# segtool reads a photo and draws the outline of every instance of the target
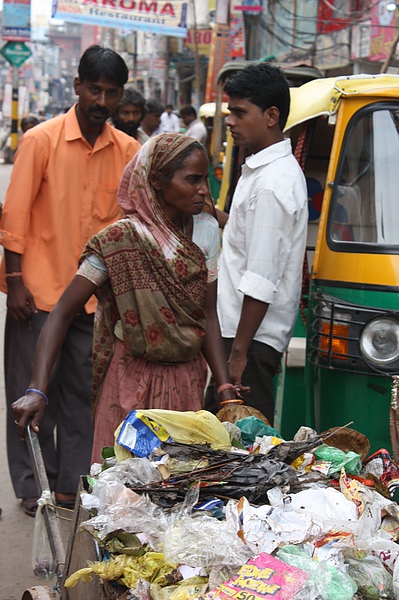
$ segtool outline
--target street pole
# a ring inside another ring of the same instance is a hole
[[[13,65],[12,70],[12,105],[11,116],[12,120],[11,127],[11,151],[16,152],[18,145],[18,95],[19,79],[19,70],[17,66]]]
[[[386,73],[390,65],[390,63],[395,53],[397,45],[398,45],[399,41],[399,30],[398,30],[393,41],[388,54],[380,70],[380,73]]]
[[[197,108],[199,108],[202,102],[200,64],[198,48],[197,30],[196,9],[195,4],[195,0],[192,0],[193,16],[193,29],[194,35],[195,69],[196,90],[197,94],[197,104],[198,104]]]

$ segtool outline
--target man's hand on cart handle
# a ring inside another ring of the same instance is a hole
[[[15,416],[15,422],[18,428],[19,437],[23,442],[25,439],[25,431],[30,419],[31,421],[30,425],[37,434],[39,431],[39,424],[43,416],[46,405],[46,401],[42,395],[36,392],[29,392],[22,396],[11,405]]]

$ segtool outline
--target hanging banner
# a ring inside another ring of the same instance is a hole
[[[205,98],[205,102],[212,102],[216,100],[216,87],[217,77],[220,70],[224,63],[230,60],[231,43],[230,30],[230,26],[227,24],[221,25],[215,24],[212,31],[212,38],[210,58],[209,58]]]
[[[17,41],[21,42],[30,41],[31,37],[31,7],[30,0],[3,0],[2,34],[2,39],[5,41]]]
[[[263,0],[245,0],[233,2],[233,10],[238,11],[243,11],[249,14],[258,14],[264,11],[264,5]]]
[[[58,0],[57,6],[54,16],[65,21],[119,28],[145,31],[170,36],[185,37],[187,33],[186,22],[188,0],[173,0],[169,2],[157,0]]]
[[[235,0],[232,0],[232,5],[230,11],[230,23],[231,45],[231,58],[234,59],[240,58],[241,59],[245,58],[245,30],[243,12],[235,10],[233,6]]]
[[[387,0],[379,0],[381,1],[374,3],[371,9],[371,24],[370,47],[369,61],[382,61],[386,59],[394,39],[395,19],[395,10],[388,10],[387,6],[391,3]]]

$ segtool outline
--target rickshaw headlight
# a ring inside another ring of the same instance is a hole
[[[378,365],[389,364],[399,359],[399,323],[396,319],[387,317],[377,318],[369,322],[365,327],[360,337],[360,349],[364,357],[370,361]]]

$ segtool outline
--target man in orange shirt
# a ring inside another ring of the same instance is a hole
[[[116,191],[124,168],[140,147],[136,140],[106,123],[118,106],[128,75],[128,70],[122,58],[112,50],[92,45],[82,55],[73,87],[79,100],[67,113],[38,125],[23,136],[16,157],[1,221],[0,240],[5,250],[0,273],[0,290],[7,293],[7,313],[5,337],[5,379],[8,410],[7,421],[7,444],[10,472],[16,496],[22,499],[24,511],[33,516],[36,508],[37,490],[27,449],[19,440],[10,404],[26,392],[33,393],[29,386],[36,341],[50,311],[76,273],[79,257],[89,238],[120,217],[120,211],[116,199]],[[59,503],[72,502],[76,492],[80,475],[89,471],[92,443],[92,425],[90,412],[92,336],[93,318],[96,302],[94,296],[86,305],[85,312],[77,315],[71,326],[53,373],[48,390],[42,390],[48,396],[49,406],[41,425],[39,436],[50,485]]]

